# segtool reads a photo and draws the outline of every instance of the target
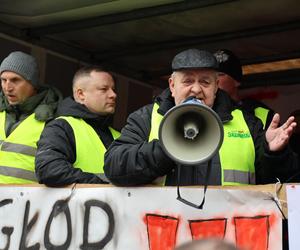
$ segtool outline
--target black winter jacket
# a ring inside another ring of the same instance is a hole
[[[241,110],[245,110],[245,111],[255,115],[255,109],[260,107],[264,108],[268,110],[268,114],[266,120],[265,128],[267,129],[269,126],[275,113],[272,109],[260,101],[253,99],[242,99],[238,104]]]
[[[104,169],[106,176],[113,184],[126,186],[135,185],[150,184],[158,177],[167,175],[166,185],[177,185],[177,176],[176,165],[164,152],[160,144],[159,140],[148,141],[151,128],[151,117],[153,104],[143,107],[131,114],[128,118],[126,126],[122,129],[121,136],[112,143],[105,155],[105,164]],[[268,152],[261,121],[250,113],[244,112],[244,118],[247,123],[254,141],[256,157],[255,162],[257,184],[276,181],[275,176],[288,176],[291,172],[296,171],[296,165],[291,151],[287,149],[282,152],[276,154]],[[194,166],[184,166],[181,168],[180,185],[204,185],[207,168],[207,162]],[[224,91],[218,90],[213,109],[219,116],[224,124],[233,118],[231,113],[236,107],[234,103]],[[160,106],[158,112],[163,115],[171,108],[175,105],[169,89],[167,89],[155,100]],[[221,168],[219,156],[217,153],[212,160],[212,167],[210,177],[208,181],[208,185],[221,185]],[[240,152],[233,152],[234,155]]]
[[[80,169],[72,167],[76,160],[76,147],[74,133],[72,128],[66,120],[62,119],[57,119],[48,123],[44,130],[38,143],[38,148],[35,161],[36,175],[39,183],[45,184],[51,186],[67,185],[73,183],[106,183],[97,176],[95,174],[84,172]],[[70,97],[62,101],[58,108],[57,116],[71,116],[77,118],[81,118],[90,125],[91,125],[107,149],[113,140],[111,133],[108,127],[111,119],[111,116],[100,116],[91,112],[83,105],[76,102]]]

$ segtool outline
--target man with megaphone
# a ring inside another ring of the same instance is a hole
[[[271,177],[274,182],[282,175],[287,176],[297,171],[297,163],[292,153],[287,146],[289,139],[296,125],[292,116],[279,127],[280,118],[278,114],[274,115],[273,119],[267,131],[263,131],[262,122],[251,114],[243,113],[234,103],[227,93],[218,89],[218,64],[214,56],[209,51],[190,49],[177,54],[172,61],[173,72],[169,80],[169,88],[156,98],[154,103],[143,107],[130,115],[120,137],[114,141],[106,153],[105,168],[105,174],[113,184],[125,186],[158,183],[164,185],[234,185],[257,184],[263,183]],[[202,104],[186,103],[186,99],[198,99]],[[191,128],[191,136],[188,134]]]

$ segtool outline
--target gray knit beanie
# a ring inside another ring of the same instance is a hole
[[[25,79],[31,83],[35,88],[39,88],[39,72],[37,63],[35,58],[30,55],[20,51],[16,51],[11,53],[2,61],[2,62],[0,66],[0,75],[1,75],[3,71],[11,71],[16,73],[20,75]]]

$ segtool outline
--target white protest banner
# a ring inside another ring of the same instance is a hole
[[[289,250],[299,250],[300,248],[300,241],[299,237],[300,227],[300,185],[287,185],[286,188],[288,207],[288,214],[289,218],[288,223],[289,246]]]
[[[84,249],[135,250],[172,250],[177,245],[190,240],[212,236],[227,239],[238,246],[247,247],[251,250],[282,250],[282,233],[281,214],[268,193],[256,191],[221,189],[207,189],[205,208],[201,210],[185,205],[176,199],[176,187],[142,187],[126,188],[107,186],[84,187],[80,186],[63,188],[49,188],[37,185],[38,186],[0,186],[0,249],[28,249],[32,250],[47,249]],[[203,195],[203,188],[197,187],[181,187],[181,195],[190,201],[197,203],[201,202]]]

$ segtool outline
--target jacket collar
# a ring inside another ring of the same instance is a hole
[[[105,127],[109,126],[112,122],[112,115],[105,115],[105,116],[97,114],[92,112],[84,105],[77,102],[71,97],[66,97],[61,103],[58,108],[57,112],[57,116],[71,116],[77,118],[81,118],[83,119],[90,124],[96,124],[96,125],[104,128]]]

